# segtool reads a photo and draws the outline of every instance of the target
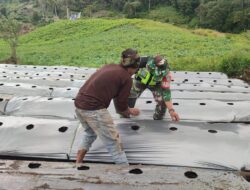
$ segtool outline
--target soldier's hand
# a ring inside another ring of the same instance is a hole
[[[178,122],[180,119],[178,113],[174,112],[176,111],[173,111],[169,112],[169,113],[171,117],[172,121]]]
[[[134,116],[138,116],[140,114],[140,110],[136,108],[129,108],[130,114]]]

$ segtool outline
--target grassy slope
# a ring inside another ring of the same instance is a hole
[[[145,18],[157,21],[168,23],[181,25],[182,24],[188,23],[188,19],[187,18],[176,11],[175,8],[174,8],[170,6],[163,6],[165,5],[156,7],[150,11],[145,13],[145,15],[142,15],[142,18]]]
[[[20,38],[20,45],[18,49],[18,54],[23,64],[52,65],[66,65],[89,66],[99,67],[101,65],[112,61],[117,62],[119,61],[120,52],[125,48],[132,47],[138,49],[141,55],[149,55],[162,54],[168,57],[173,69],[180,70],[194,70],[213,71],[217,70],[222,58],[228,56],[236,51],[240,51],[244,49],[249,51],[250,39],[241,35],[235,35],[223,34],[209,30],[200,30],[194,31],[177,27],[169,24],[165,24],[148,20],[132,19],[134,20],[124,19],[111,20],[105,19],[86,19],[77,21],[60,21],[38,29]],[[8,46],[0,41],[0,60],[8,57]]]

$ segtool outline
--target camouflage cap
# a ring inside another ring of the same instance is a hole
[[[158,66],[160,66],[166,64],[167,64],[167,59],[161,56],[162,55],[158,55],[154,57],[155,64]]]
[[[124,50],[121,55],[122,59],[121,64],[125,67],[134,66],[138,66],[140,60],[140,56],[138,54],[137,50],[131,49],[133,48],[129,48],[125,50]]]

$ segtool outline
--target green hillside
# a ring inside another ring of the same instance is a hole
[[[237,35],[220,33],[210,30],[191,30],[185,29],[168,24],[148,20],[132,19],[118,19],[114,20],[104,19],[83,19],[85,20],[71,21],[62,20],[43,27],[39,28],[32,32],[21,37],[19,47],[17,52],[22,64],[49,65],[68,65],[97,67],[110,62],[119,62],[119,57],[122,50],[129,47],[138,49],[141,55],[150,55],[161,54],[167,57],[171,64],[172,69],[179,70],[192,70],[217,71],[223,60],[233,55],[241,55],[248,56],[250,51],[250,38],[248,33]],[[4,42],[0,40],[0,61],[8,58],[10,50]]]

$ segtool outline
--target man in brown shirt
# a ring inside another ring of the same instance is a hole
[[[109,64],[104,66],[93,74],[80,89],[75,100],[76,112],[77,116],[85,129],[85,133],[83,137],[77,153],[76,164],[81,163],[85,155],[97,137],[98,136],[106,146],[113,159],[116,164],[129,164],[125,153],[122,148],[119,135],[112,118],[107,110],[113,98],[115,106],[117,112],[125,117],[135,116],[139,115],[139,110],[136,108],[128,108],[128,99],[132,83],[131,77],[137,70],[140,58],[136,50],[131,49],[127,49],[122,52],[120,64]]]

